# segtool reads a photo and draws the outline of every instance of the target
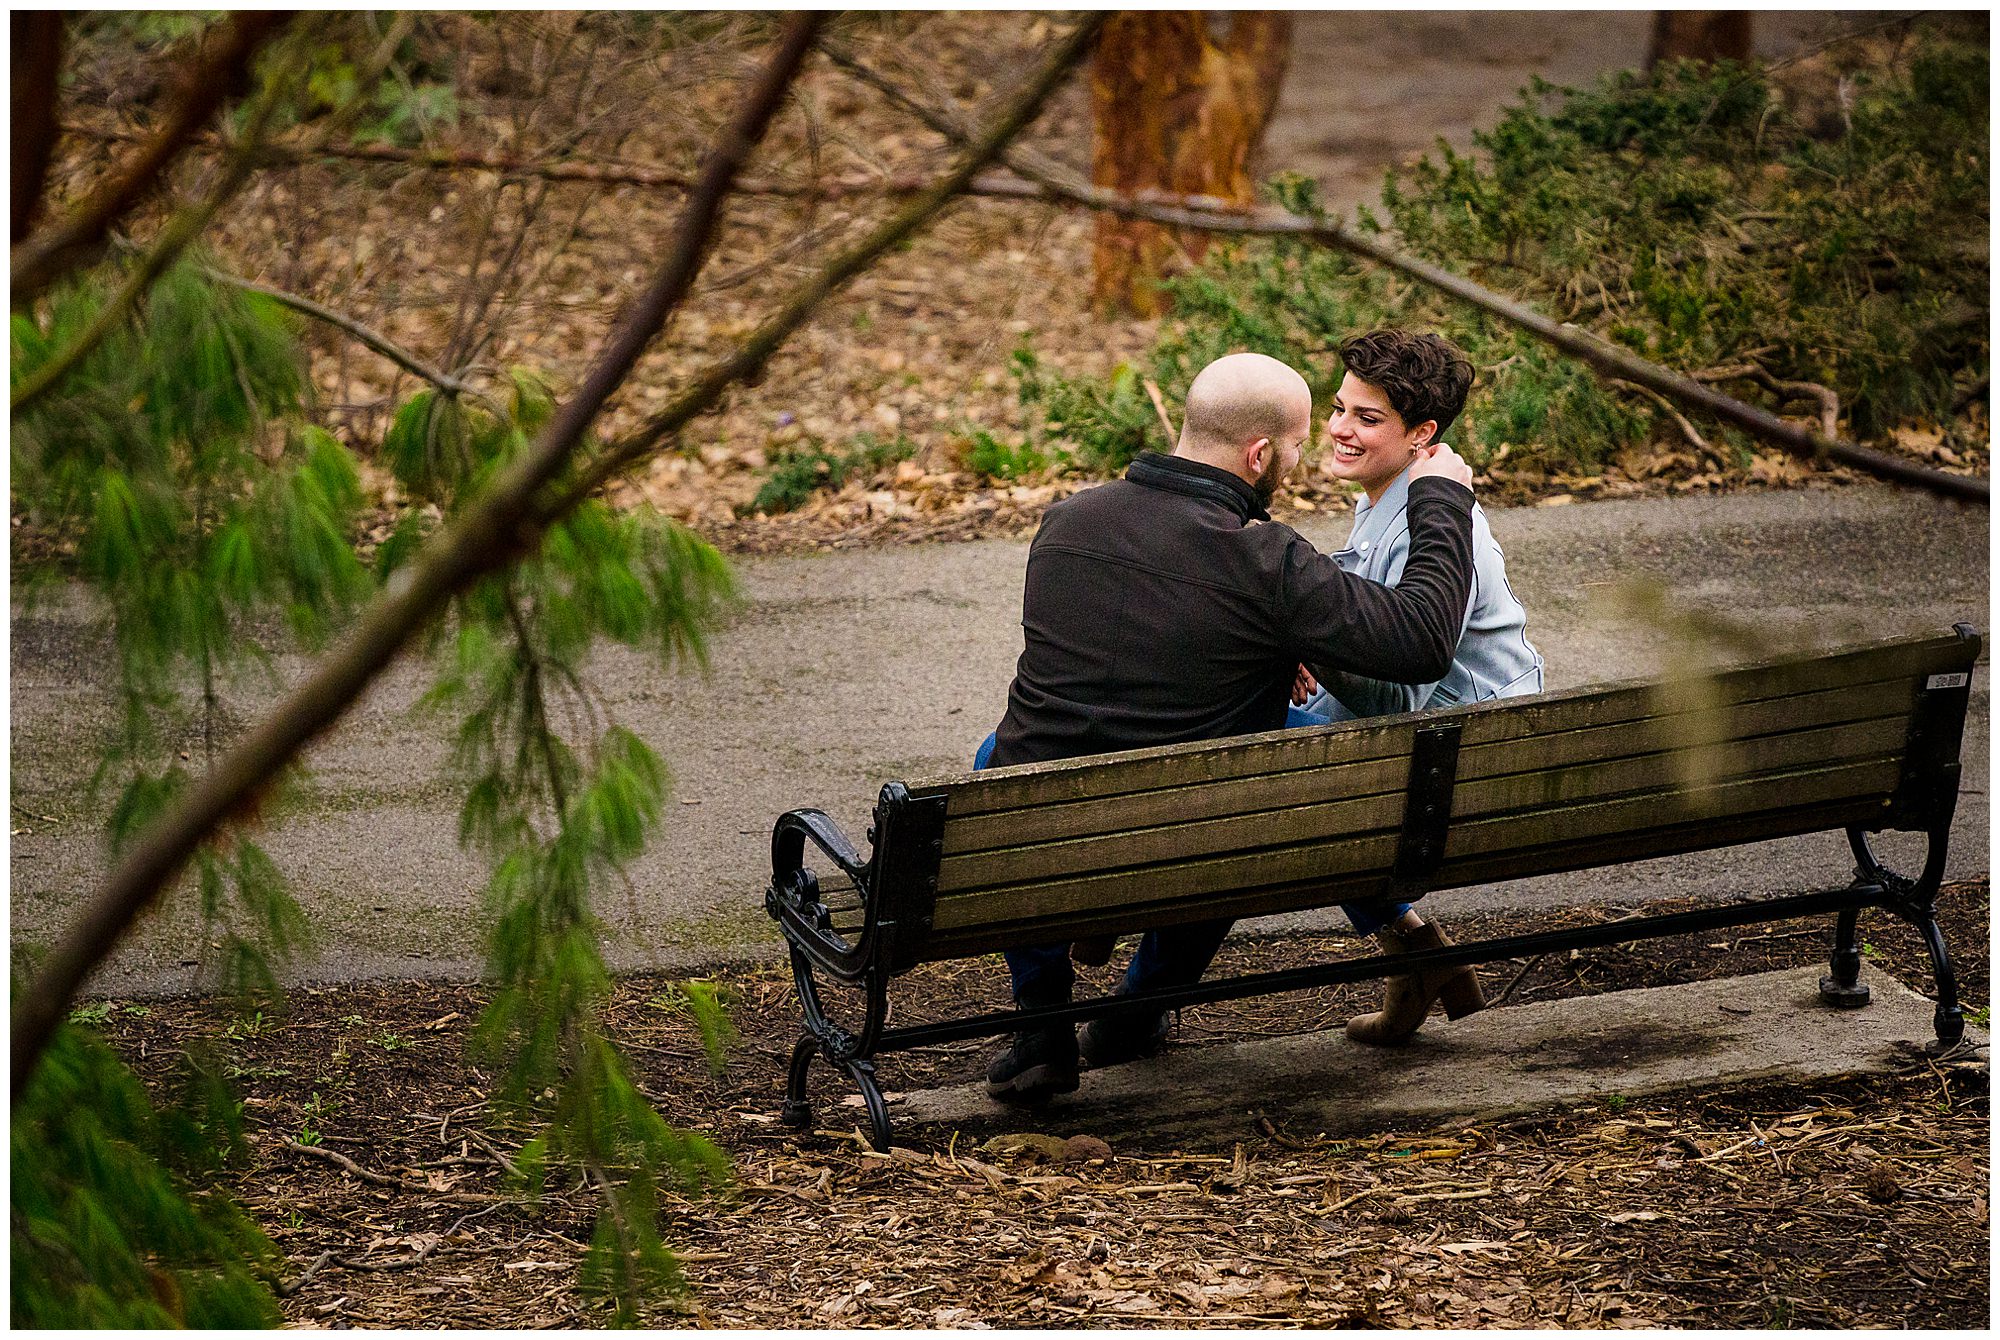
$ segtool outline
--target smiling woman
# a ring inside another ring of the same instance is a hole
[[[1347,546],[1333,555],[1345,570],[1386,585],[1399,583],[1408,551],[1407,498],[1410,466],[1435,451],[1443,432],[1455,422],[1473,383],[1473,369],[1461,351],[1441,336],[1381,328],[1345,340],[1340,351],[1346,370],[1326,423],[1331,473],[1365,490]],[[1543,685],[1543,658],[1525,636],[1525,613],[1506,578],[1504,558],[1481,506],[1473,507],[1474,583],[1458,650],[1446,678],[1431,684],[1396,684],[1338,672],[1302,672],[1295,694],[1296,717],[1342,720],[1541,692]]]

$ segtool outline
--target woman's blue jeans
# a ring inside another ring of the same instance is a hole
[[[1147,932],[1128,966],[1121,992],[1130,995],[1192,985],[1200,979],[1234,923],[1231,918],[1166,927]],[[1068,1002],[1075,978],[1067,943],[1005,950],[1014,999],[1020,1006],[1031,1008]],[[1340,905],[1358,933],[1367,936],[1400,918],[1412,905],[1374,898]],[[1327,718],[1288,707],[1286,729],[1326,725]],[[975,752],[974,770],[986,769],[996,744],[996,734],[990,733]]]

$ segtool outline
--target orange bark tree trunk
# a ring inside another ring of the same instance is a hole
[[[1231,16],[1226,39],[1211,36],[1208,14],[1190,11],[1118,12],[1102,28],[1092,62],[1092,97],[1095,122],[1093,181],[1126,194],[1151,191],[1214,196],[1245,203],[1255,200],[1250,163],[1274,109],[1290,51],[1291,15],[1242,11]],[[1100,214],[1096,223],[1092,294],[1102,308],[1144,316],[1157,315],[1163,306],[1158,282],[1178,260],[1198,261],[1209,241],[1205,236]]]
[[[1747,63],[1752,52],[1752,14],[1747,11],[1657,11],[1655,15],[1652,41],[1647,66],[1649,70],[1664,60],[1683,59],[1714,61],[1726,59]]]

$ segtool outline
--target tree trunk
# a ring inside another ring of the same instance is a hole
[[[34,218],[57,133],[56,113],[63,39],[63,14],[53,11],[16,11],[10,13],[12,108],[10,156],[12,181],[10,243],[18,243],[27,235]]]
[[[1747,63],[1752,53],[1752,14],[1747,11],[1657,11],[1655,15],[1652,41],[1647,63],[1649,71],[1664,60],[1684,59],[1705,61],[1732,60]]]
[[[1126,195],[1150,190],[1254,202],[1250,162],[1273,112],[1290,51],[1291,15],[1266,12],[1238,12],[1231,17],[1227,39],[1219,43],[1210,35],[1208,15],[1191,11],[1118,12],[1104,25],[1093,57],[1092,96],[1096,127],[1092,180]],[[1144,316],[1157,315],[1163,306],[1157,284],[1177,257],[1197,262],[1209,241],[1204,234],[1179,232],[1146,222],[1100,215],[1096,225],[1093,296],[1102,308]]]

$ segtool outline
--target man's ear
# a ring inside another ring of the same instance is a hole
[[[1264,463],[1264,456],[1271,448],[1272,440],[1268,437],[1261,437],[1249,443],[1245,450],[1245,466],[1253,476],[1261,473]]]

